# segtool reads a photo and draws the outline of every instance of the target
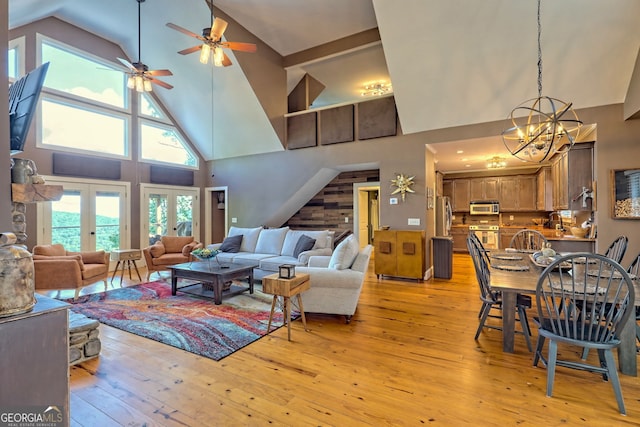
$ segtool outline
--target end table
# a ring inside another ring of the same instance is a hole
[[[273,294],[273,299],[266,333],[270,333],[270,329],[277,299],[279,296],[283,297],[283,312],[288,329],[288,340],[291,341],[291,310],[290,297],[297,296],[297,300],[301,315],[302,321],[305,331],[307,331],[306,320],[301,297],[301,293],[310,288],[309,274],[298,274],[291,278],[281,278],[277,273],[266,276],[262,279],[263,292]]]
[[[138,280],[141,281],[141,277],[140,275],[135,261],[141,259],[141,251],[138,249],[119,249],[117,250],[112,250],[110,253],[110,259],[117,262],[115,269],[114,269],[110,283],[112,283],[114,278],[117,273],[119,267],[122,266],[121,273],[121,287],[124,274],[125,268],[128,268],[129,274],[129,279],[132,279],[131,272],[131,265],[132,263],[138,276]]]

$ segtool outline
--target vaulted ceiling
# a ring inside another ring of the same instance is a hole
[[[381,42],[287,68],[287,81],[282,84],[290,90],[306,71],[327,87],[314,103],[314,107],[359,100],[359,87],[373,79],[388,79],[392,82],[401,127],[405,134],[505,119],[513,107],[537,95],[536,0],[521,0],[215,0],[213,4],[283,57],[377,27]],[[215,68],[200,65],[196,55],[180,56],[176,52],[197,43],[164,25],[170,21],[197,33],[210,24],[209,10],[204,0],[147,0],[142,4],[141,59],[152,68],[170,68],[175,75],[165,80],[176,87],[170,91],[157,88],[156,93],[207,160],[283,150],[282,145],[235,55],[230,52],[233,67]],[[542,6],[543,94],[573,102],[576,109],[624,102],[640,46],[640,3],[636,0],[544,0]],[[138,59],[137,0],[9,0],[10,29],[52,15],[120,45],[131,60]],[[453,170],[460,164],[450,147],[434,144],[442,168]],[[477,158],[482,160],[502,149],[499,139],[484,138]]]

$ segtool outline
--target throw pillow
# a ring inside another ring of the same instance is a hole
[[[235,253],[239,252],[242,243],[243,235],[239,234],[241,235],[232,236],[225,238],[219,248],[220,251],[225,252],[231,253]]]
[[[301,252],[307,251],[312,249],[315,244],[316,240],[306,235],[302,235],[298,240],[294,249],[293,256],[297,259]]]
[[[94,251],[84,252],[78,253],[82,256],[82,261],[87,264],[104,264],[104,257],[105,252],[102,250],[98,251]]]
[[[156,242],[155,244],[149,247],[149,251],[152,257],[156,258],[161,256],[166,253],[165,246],[160,242]]]
[[[341,270],[350,268],[358,254],[359,250],[359,246],[358,242],[353,235],[350,235],[337,246],[331,256],[329,263],[328,268]]]

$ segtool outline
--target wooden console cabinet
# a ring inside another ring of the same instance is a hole
[[[0,374],[3,384],[0,388],[0,401],[4,410],[20,407],[40,407],[43,411],[53,405],[65,419],[59,425],[69,425],[70,396],[69,391],[69,353],[68,308],[69,304],[42,296],[36,295],[37,302],[31,312],[0,318],[0,346],[2,353],[0,360]]]
[[[379,230],[374,232],[375,252],[375,256],[374,260],[375,268],[375,274],[379,277],[384,275],[389,276],[423,280],[426,268],[425,257],[425,231]]]

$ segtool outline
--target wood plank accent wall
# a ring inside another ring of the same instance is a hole
[[[342,230],[353,230],[353,183],[375,182],[379,181],[379,169],[341,173],[328,184],[319,192],[303,207],[283,225],[295,229],[304,229],[315,230],[319,229]],[[349,222],[345,224],[345,217],[349,217]]]

